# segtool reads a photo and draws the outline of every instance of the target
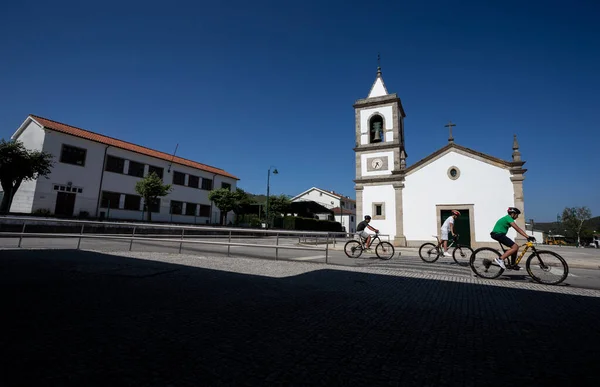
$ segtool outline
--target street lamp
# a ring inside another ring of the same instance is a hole
[[[274,167],[270,166],[268,170],[267,187],[266,209],[266,229],[270,228],[269,227],[269,205],[270,185],[270,180],[271,168],[274,168],[273,173],[274,175],[278,174],[278,170]]]
[[[531,228],[532,232],[532,236],[536,235],[534,233],[534,219],[530,219]]]

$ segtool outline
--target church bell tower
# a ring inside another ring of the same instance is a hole
[[[407,155],[405,148],[404,131],[404,123],[405,113],[400,99],[396,93],[389,94],[383,80],[381,69],[378,65],[376,78],[367,97],[356,101],[353,106],[355,110],[355,128],[356,144],[355,148],[356,172],[355,184],[357,209],[357,221],[361,221],[366,214],[372,217],[371,225],[392,238],[395,245],[405,246],[406,242],[403,231],[402,208],[402,190],[404,186],[404,172]]]

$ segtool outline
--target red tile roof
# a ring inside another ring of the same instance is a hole
[[[345,199],[346,201],[355,202],[355,200],[347,196],[345,196],[336,192],[332,190],[327,190],[319,188],[318,189],[324,192],[326,192],[332,195],[341,199]],[[315,188],[317,188],[316,186]]]
[[[72,126],[34,115],[29,116],[45,128],[93,141],[145,155],[157,158],[182,165],[227,177],[239,180],[237,177],[221,169],[179,157],[175,156],[138,145],[127,142]]]

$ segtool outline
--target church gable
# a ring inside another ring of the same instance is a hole
[[[387,89],[386,88],[381,77],[382,76],[378,76],[375,81],[371,88],[371,89],[367,98],[371,98],[384,96],[388,95]]]
[[[450,142],[449,144],[412,165],[406,168],[405,172],[405,176],[408,176],[425,167],[443,158],[450,154],[456,154],[490,165],[503,169],[509,170],[511,166],[510,162],[464,147]]]

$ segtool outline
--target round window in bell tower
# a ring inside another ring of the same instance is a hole
[[[447,174],[448,176],[451,180],[455,180],[459,178],[460,176],[460,171],[457,166],[452,166],[448,168]]]

